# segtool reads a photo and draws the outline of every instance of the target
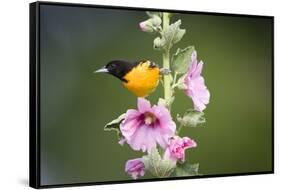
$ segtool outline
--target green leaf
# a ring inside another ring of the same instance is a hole
[[[125,118],[125,113],[121,115],[117,118],[110,122],[105,125],[104,130],[107,131],[116,131],[119,138],[121,133],[120,131],[120,127],[119,129],[120,124]]]
[[[199,169],[199,163],[194,164],[190,164],[186,162],[181,164],[179,164],[181,163],[177,164],[177,166],[174,173],[176,174],[174,175],[178,177],[183,176],[192,176],[201,175],[198,173]]]
[[[199,112],[195,110],[187,110],[182,117],[178,114],[177,116],[177,120],[182,126],[186,126],[193,127],[199,126],[207,121],[205,120],[204,116],[204,114],[203,112]]]
[[[182,74],[186,73],[189,66],[191,62],[191,57],[192,53],[195,49],[194,46],[190,46],[183,49],[178,48],[176,52],[172,57],[172,67],[173,71],[179,73],[177,74]]]
[[[162,178],[165,177],[169,177],[170,175],[173,171],[176,165],[176,163],[170,160],[168,160],[162,159],[157,149],[158,148],[153,148],[150,153],[147,154],[149,155],[143,156],[144,166],[145,164],[145,169],[150,171],[152,175]]]
[[[180,29],[181,21],[182,20],[179,20],[174,23],[168,26],[163,32],[163,36],[166,42],[165,47],[165,48],[169,50],[173,45],[181,40],[186,31],[185,29]]]
[[[182,75],[178,80],[175,87],[176,87],[181,90],[183,90],[187,89],[187,85],[185,83],[185,79],[186,75]]]

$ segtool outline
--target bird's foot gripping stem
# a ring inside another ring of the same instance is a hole
[[[169,75],[171,72],[171,70],[166,68],[161,68],[160,70],[160,74],[163,75]]]

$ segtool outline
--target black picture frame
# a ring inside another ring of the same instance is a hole
[[[45,188],[62,187],[91,185],[110,184],[132,183],[141,182],[163,181],[170,180],[176,180],[200,178],[221,177],[246,175],[267,174],[274,174],[274,17],[272,16],[253,15],[241,14],[234,14],[210,12],[202,12],[181,10],[177,10],[131,7],[109,6],[85,4],[49,2],[39,2],[29,3],[29,13],[30,17],[29,19],[30,51],[30,76],[29,117],[30,124],[29,129],[29,186],[35,188]],[[272,77],[271,81],[272,89],[272,151],[272,167],[270,171],[250,172],[246,173],[224,174],[209,175],[185,177],[173,177],[157,179],[139,179],[138,181],[132,180],[98,182],[76,183],[63,184],[43,185],[40,182],[40,174],[41,170],[40,165],[40,97],[40,26],[40,5],[51,5],[69,7],[86,7],[126,10],[153,11],[163,11],[168,12],[201,14],[206,15],[228,16],[232,17],[263,18],[270,19],[272,28],[272,62],[271,60],[272,68]]]

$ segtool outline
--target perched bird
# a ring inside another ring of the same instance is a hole
[[[94,72],[99,73],[107,73],[116,77],[121,80],[123,84],[127,89],[138,97],[145,97],[149,95],[150,93],[154,91],[157,86],[158,85],[161,73],[161,69],[153,62],[148,60],[144,60],[135,62],[130,62],[122,60],[114,60],[110,62],[107,65],[100,69]]]

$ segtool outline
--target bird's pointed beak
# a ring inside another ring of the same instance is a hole
[[[95,71],[93,72],[95,73],[108,73],[108,69],[104,67],[103,67],[99,69]]]

